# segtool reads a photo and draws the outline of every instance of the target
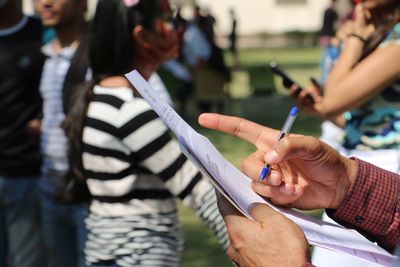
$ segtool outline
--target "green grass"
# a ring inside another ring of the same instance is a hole
[[[318,77],[319,48],[304,48],[300,49],[273,49],[240,51],[241,69],[233,73],[233,80],[230,87],[231,98],[226,101],[224,113],[228,115],[239,116],[279,130],[294,103],[275,77],[272,81],[277,89],[277,93],[270,95],[253,95],[253,89],[250,83],[250,79],[246,69],[251,66],[267,65],[272,60],[278,62],[296,81],[305,86],[309,85],[309,76]],[[185,233],[185,250],[182,263],[182,267],[195,267],[216,266],[223,267],[232,265],[210,230],[206,228],[193,212],[181,205],[180,211]],[[201,128],[197,125],[198,112],[192,104],[190,108],[190,113],[187,119],[189,123],[201,133],[208,137],[211,141],[224,156],[228,160],[239,168],[242,161],[255,150],[254,146],[234,137],[214,131]],[[300,114],[293,127],[292,132],[316,136],[320,135],[320,121],[304,114]],[[316,217],[320,216],[321,211],[313,211],[308,214]],[[268,79],[268,75],[264,76],[261,71],[259,79]],[[228,54],[227,60],[231,62]]]
[[[203,267],[214,266],[223,267],[228,266],[232,267],[232,264],[227,257],[225,251],[222,250],[211,230],[205,226],[195,214],[193,211],[181,205],[180,208],[180,217],[184,223],[185,245],[185,249],[183,257],[182,267]]]
[[[283,48],[261,49],[255,49],[243,51],[239,51],[239,60],[241,64],[246,65],[254,65],[267,64],[271,61],[275,61],[280,64],[285,65],[309,65],[318,64],[320,55],[320,49],[315,47],[309,48]],[[227,53],[227,61],[230,66],[232,64],[232,60],[231,56]]]

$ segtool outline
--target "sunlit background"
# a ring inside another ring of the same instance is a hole
[[[216,35],[227,35],[230,29],[230,21],[229,10],[234,8],[239,22],[238,29],[239,35],[246,36],[264,33],[279,33],[296,30],[301,31],[317,31],[321,26],[321,22],[323,10],[329,5],[330,0],[195,0],[170,0],[170,3],[175,6],[183,6],[183,14],[189,18],[192,16],[192,6],[195,4],[199,5],[205,12],[210,12],[216,19]],[[346,12],[349,6],[348,0],[338,0],[337,7],[340,14]],[[23,0],[24,10],[29,14],[33,14],[33,9],[32,0]],[[89,6],[89,13],[93,13],[94,8],[97,0],[88,0]]]
[[[217,43],[224,51],[224,57],[228,65],[232,70],[232,79],[226,87],[226,95],[224,113],[244,117],[271,127],[280,128],[293,103],[278,79],[271,74],[268,65],[270,61],[276,61],[301,85],[308,86],[310,77],[319,77],[319,64],[321,53],[318,43],[318,32],[321,27],[324,9],[329,6],[331,0],[196,0],[169,0],[174,7],[182,6],[182,15],[187,19],[192,18],[194,4],[198,5],[204,14],[210,14],[216,19],[215,30]],[[180,211],[184,225],[186,245],[182,266],[187,267],[218,266],[232,266],[209,229],[204,226],[192,211],[181,207]],[[194,127],[209,138],[224,156],[238,168],[242,160],[254,150],[253,146],[229,136],[200,128],[196,123],[198,112],[192,103],[189,103],[189,112],[185,118]],[[234,66],[232,55],[227,51],[228,43],[228,35],[231,29],[231,18],[229,12],[232,8],[236,12],[238,23],[238,47],[240,66]],[[318,136],[320,132],[320,121],[304,114],[300,114],[293,128],[293,132]],[[340,17],[349,11],[349,0],[337,0],[337,7]],[[22,0],[24,9],[27,14],[34,14],[32,0]],[[92,16],[97,0],[88,0],[89,4],[88,17]],[[167,86],[174,97],[174,83],[167,82]],[[321,211],[313,211],[312,216],[319,216]]]

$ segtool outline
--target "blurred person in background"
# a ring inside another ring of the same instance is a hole
[[[322,26],[319,35],[320,33],[320,38],[319,43],[321,47],[325,47],[330,43],[330,39],[335,36],[338,20],[338,14],[336,10],[336,4],[337,0],[331,0],[330,2],[330,6],[324,11],[323,18]]]
[[[37,186],[40,175],[40,164],[39,127],[35,120],[40,116],[41,104],[38,87],[44,58],[40,51],[42,32],[42,27],[39,21],[23,14],[20,0],[0,0],[0,266],[21,267],[45,267],[41,237],[39,200]]]
[[[188,25],[188,21],[182,17],[181,12],[181,8],[179,5],[176,9],[174,18],[175,26],[177,29],[179,44],[179,53],[178,57],[167,61],[163,63],[160,67],[158,71],[163,76],[162,79],[168,79],[168,74],[174,79],[175,83],[174,82],[175,88],[169,88],[172,90],[173,98],[175,98],[177,106],[175,108],[180,114],[180,115],[185,117],[187,114],[187,103],[189,99],[193,92],[193,78],[188,66],[184,62],[185,60],[182,52],[183,42],[183,37],[185,32]]]
[[[214,28],[216,21],[209,11],[204,14],[202,9],[198,5],[194,5],[194,18],[189,24],[183,36],[183,55],[186,63],[192,71],[194,86],[194,99],[200,113],[209,111],[215,106],[220,113],[224,108],[224,100],[225,96],[224,87],[231,80],[230,70],[226,65],[223,56],[223,51],[217,44],[215,40]]]
[[[323,85],[327,78],[327,72],[325,69],[330,65],[328,61],[331,57],[331,54],[335,47],[331,42],[333,37],[335,36],[338,25],[338,14],[336,10],[336,4],[337,0],[331,0],[330,6],[325,10],[323,16],[323,20],[321,29],[319,33],[320,37],[319,38],[319,44],[322,49],[322,54],[320,66],[321,77],[320,81]]]
[[[74,105],[72,98],[78,88],[77,86],[85,80],[88,74],[88,60],[85,13],[87,6],[86,0],[34,0],[35,8],[44,25],[53,28],[55,32],[55,38],[44,46],[42,50],[46,57],[40,84],[40,90],[43,101],[43,117],[41,127],[41,142],[43,158],[42,175],[40,182],[43,233],[48,261],[48,267],[86,267],[83,249],[87,234],[84,221],[88,212],[88,192],[84,190],[78,191],[73,183],[65,181],[75,181],[70,177],[68,153],[69,144],[63,128],[63,124],[70,107]],[[73,199],[77,201],[68,203],[64,201]]]
[[[199,216],[216,234],[226,248],[227,236],[226,229],[217,207],[215,194],[212,185],[182,153],[176,140],[171,138],[167,127],[123,75],[135,68],[147,79],[167,60],[177,57],[179,48],[177,34],[168,0],[99,0],[90,31],[90,47],[89,51],[93,80],[88,84],[72,110],[67,123],[68,135],[71,141],[71,152],[74,158],[73,169],[77,173],[76,177],[87,184],[91,194],[90,215],[86,221],[89,232],[85,250],[87,261],[93,266],[179,266],[183,244],[183,240],[177,210],[177,198],[195,210]]]
[[[236,14],[234,9],[232,7],[229,11],[230,16],[231,20],[231,28],[230,32],[228,36],[229,42],[229,50],[231,53],[233,57],[234,67],[237,68],[239,67],[239,61],[237,49],[237,25],[238,23]]]
[[[353,23],[348,27],[342,51],[325,84],[323,95],[319,94],[315,88],[309,88],[316,99],[314,104],[305,103],[304,98],[310,91],[301,92],[298,98],[300,107],[307,112],[323,118],[331,120],[344,129],[344,136],[342,141],[332,145],[344,154],[356,156],[390,171],[399,172],[400,168],[400,155],[399,151],[400,139],[400,79],[400,40],[400,2],[392,0],[366,0],[356,6]],[[313,259],[316,263],[326,261],[327,257],[331,258],[329,266],[347,266],[348,259],[336,254],[328,257],[328,252],[316,249]],[[350,266],[357,266],[353,261]],[[360,266],[368,266],[359,262]]]

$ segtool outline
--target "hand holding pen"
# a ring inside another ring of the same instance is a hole
[[[253,180],[252,189],[258,194],[271,200],[273,204],[307,210],[324,208],[337,209],[346,197],[350,188],[357,176],[359,161],[344,157],[333,148],[314,137],[295,134],[288,136],[276,144],[276,139],[279,132],[243,118],[209,113],[202,113],[198,119],[201,126],[229,134],[237,137],[254,145],[258,149],[250,155],[241,163],[243,173]],[[269,173],[268,182],[258,182],[260,175],[260,170],[264,167],[266,162],[275,168]]]
[[[294,106],[291,110],[280,132],[277,142],[278,142],[288,134],[297,116],[299,110],[298,107]],[[268,175],[270,171],[270,164],[267,163],[262,170],[260,176],[259,180],[261,181],[265,180]]]

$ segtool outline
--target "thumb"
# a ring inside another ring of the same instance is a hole
[[[275,211],[272,207],[266,204],[258,203],[254,203],[250,208],[250,215],[257,221],[261,222],[265,222],[269,220],[271,220],[271,218],[278,216],[284,216],[279,213],[280,212]]]

